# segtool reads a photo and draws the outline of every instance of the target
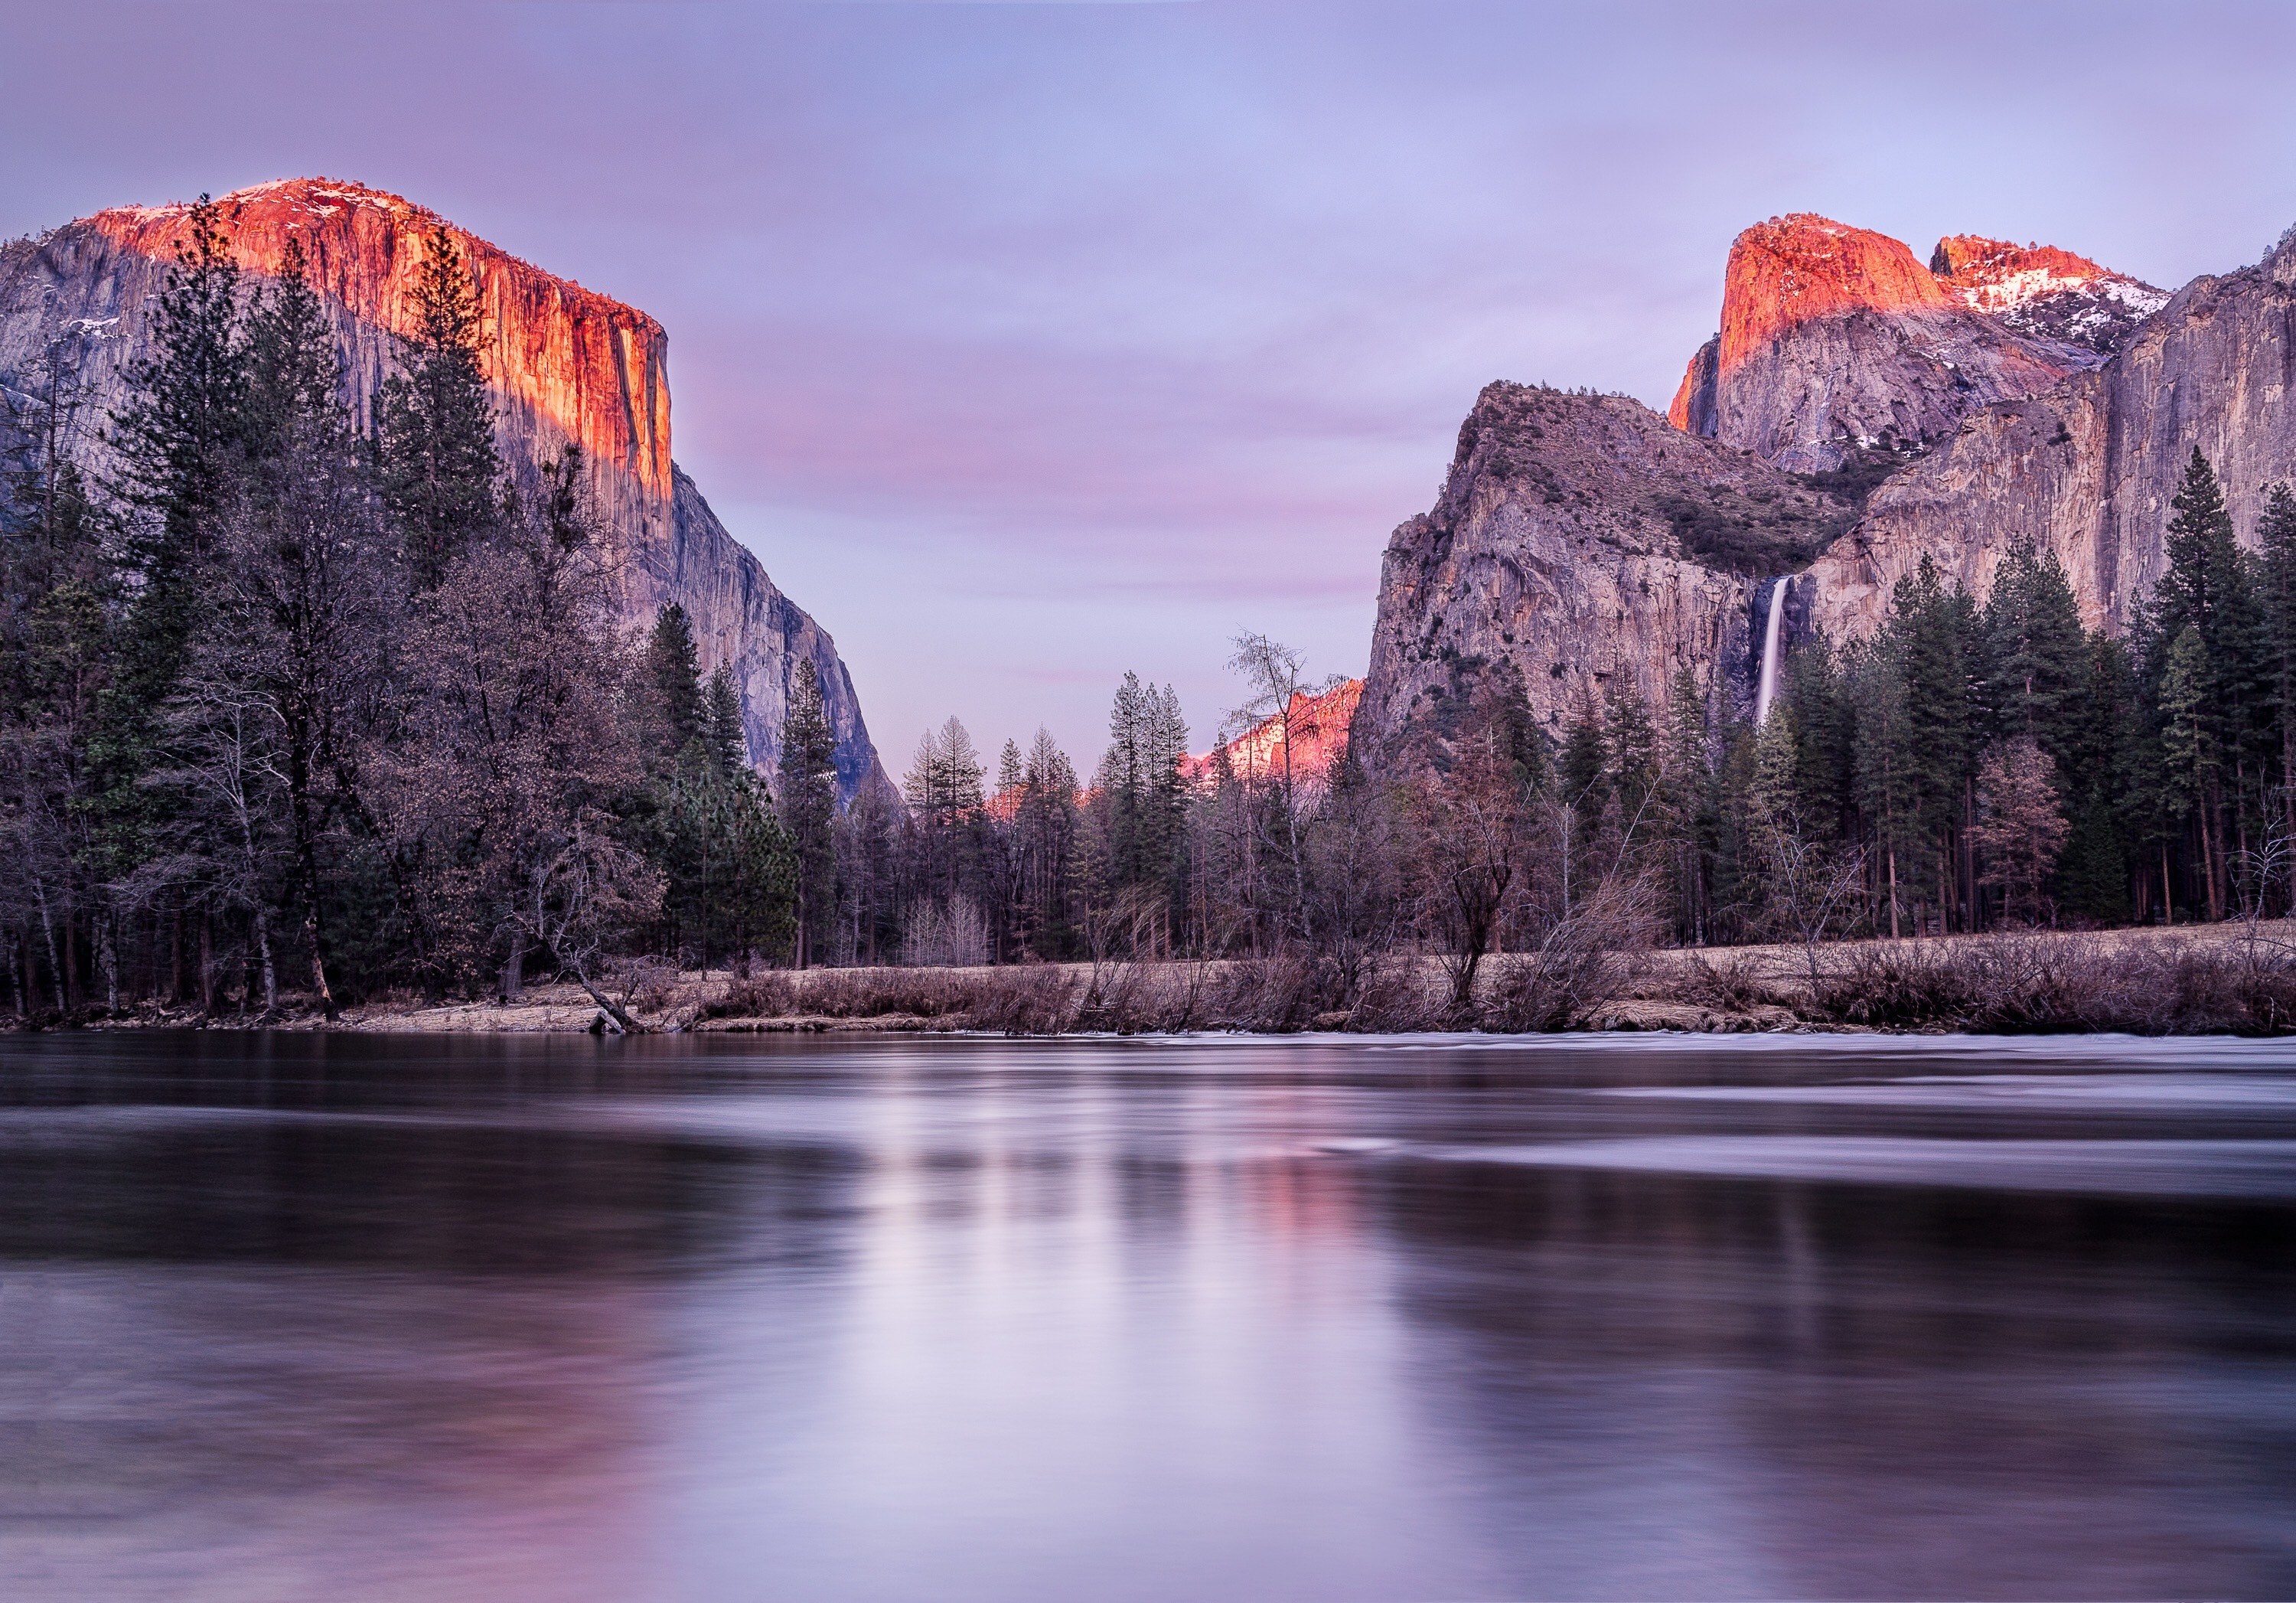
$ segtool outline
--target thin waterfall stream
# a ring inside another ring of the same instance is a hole
[[[1765,630],[1763,650],[1759,679],[1755,723],[1758,728],[1765,722],[1775,695],[1781,637],[1781,623],[1784,604],[1791,579],[1780,578],[1774,584]]]

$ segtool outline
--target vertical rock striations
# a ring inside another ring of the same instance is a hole
[[[2296,415],[2288,398],[2296,382],[2296,237],[2289,238],[2256,267],[2194,281],[2131,333],[2103,366],[2074,376],[2043,395],[1976,410],[1943,445],[1875,491],[1864,523],[1815,565],[1817,624],[1837,637],[1858,637],[1878,623],[1892,585],[1927,553],[1962,584],[1984,594],[2001,555],[2015,538],[2030,537],[2059,555],[2090,624],[2125,628],[2134,602],[2152,589],[2164,570],[2169,499],[2195,445],[2215,464],[2243,541],[2250,542],[2267,486],[2296,478]]]
[[[537,464],[571,441],[584,448],[626,616],[637,626],[673,599],[687,608],[706,662],[731,662],[740,686],[752,761],[774,762],[798,662],[814,661],[839,739],[838,770],[847,797],[864,783],[885,785],[849,678],[828,635],[774,586],[756,557],[733,539],[672,458],[667,333],[651,316],[539,269],[460,229],[448,229],[477,282],[487,334],[488,373],[498,396],[498,435],[512,473],[530,477]],[[332,179],[291,179],[258,185],[222,200],[239,265],[255,275],[275,275],[290,239],[300,239],[310,279],[333,316],[351,403],[362,418],[395,357],[394,336],[411,328],[412,288],[439,217],[396,195]],[[0,244],[0,375],[18,370],[60,334],[78,337],[95,417],[124,399],[126,366],[141,349],[143,308],[163,285],[189,207],[115,208],[35,238]]]

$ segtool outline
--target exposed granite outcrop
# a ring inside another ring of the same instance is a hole
[[[2023,246],[1975,235],[1955,235],[1939,241],[1929,266],[1950,295],[1974,310],[1992,316],[2015,333],[2035,338],[2082,346],[2107,357],[2120,349],[2139,324],[2167,304],[2169,293],[2069,251],[2034,244]]]
[[[1295,785],[1319,786],[1346,753],[1355,715],[1364,690],[1363,679],[1344,678],[1320,694],[1294,693],[1287,721],[1292,737],[1292,776]],[[1235,772],[1250,775],[1277,775],[1283,769],[1287,719],[1284,714],[1272,714],[1204,754],[1183,757],[1179,766],[1182,777],[1193,783],[1214,774],[1218,755],[1225,752]]]
[[[2091,626],[2126,627],[2132,603],[2156,585],[2164,566],[2169,501],[2194,445],[2215,464],[2242,539],[2249,543],[2268,485],[2296,478],[2296,239],[2288,239],[2255,267],[2194,280],[2136,331],[2102,368],[2075,375],[2044,395],[1975,410],[1940,447],[1874,492],[1864,524],[1813,566],[1816,624],[1838,638],[1863,635],[1879,623],[1893,583],[1928,554],[1953,578],[1982,595],[2002,555],[2017,537],[2030,537],[2057,552]]]
[[[2147,288],[2072,255],[1956,235],[1932,258],[1957,268],[1948,280],[1920,263],[1900,241],[1812,215],[1796,214],[1751,226],[1734,242],[1726,267],[1721,332],[1693,358],[1669,416],[1676,427],[1751,452],[1797,473],[1833,470],[1857,450],[1886,440],[1908,445],[1946,437],[1974,407],[2040,393],[2103,359],[2105,341],[2128,326],[2097,311],[2134,312]]]
[[[2254,268],[2197,280],[2172,296],[2070,252],[1962,235],[1941,240],[1928,268],[1886,237],[1801,216],[1750,228],[1733,247],[1723,330],[1694,357],[1670,413],[1673,431],[1631,400],[1493,384],[1477,400],[1437,507],[1398,530],[1390,544],[1357,737],[1382,754],[1454,717],[1475,682],[1500,664],[1520,671],[1539,717],[1553,727],[1608,683],[1628,682],[1655,704],[1677,666],[1688,665],[1742,713],[1747,711],[1774,577],[1787,574],[1784,637],[1857,639],[1880,627],[1892,587],[1926,555],[1980,596],[2013,542],[2030,536],[2058,554],[2090,624],[2119,630],[2162,572],[2169,499],[2195,444],[2216,464],[2243,538],[2249,541],[2267,487],[2296,475],[2296,234]],[[1857,454],[1857,473],[1824,473],[1887,428],[1913,451]]]
[[[1537,717],[1554,728],[1616,680],[1659,704],[1678,667],[1691,667],[1708,688],[1734,703],[1751,703],[1757,600],[1767,605],[1771,579],[1802,566],[1854,518],[1854,510],[1749,454],[1678,432],[1633,399],[1495,383],[1485,388],[1461,432],[1453,464],[1436,506],[1397,529],[1386,551],[1369,669],[1355,729],[1375,762],[1422,729],[1440,728],[1493,672],[1517,672]]]
[[[757,558],[731,537],[672,458],[667,333],[652,316],[520,260],[462,229],[449,228],[480,288],[489,379],[499,395],[498,436],[512,472],[526,474],[570,440],[584,446],[597,509],[612,534],[610,555],[628,621],[641,627],[672,599],[690,612],[705,665],[730,661],[741,687],[751,760],[767,767],[775,760],[798,662],[814,661],[839,739],[838,770],[845,795],[869,783],[890,792],[849,678],[828,634],[775,587]],[[336,326],[349,400],[362,417],[394,358],[394,333],[409,328],[411,288],[439,217],[398,196],[337,180],[294,178],[256,186],[222,199],[234,258],[253,275],[275,274],[290,237],[298,237]],[[59,335],[73,337],[82,352],[94,421],[125,399],[125,366],[141,350],[143,310],[162,287],[188,206],[119,208],[0,248],[0,374],[20,371]]]

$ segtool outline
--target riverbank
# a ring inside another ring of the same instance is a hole
[[[1035,965],[999,967],[651,973],[616,999],[632,1026],[649,1032],[985,1032],[1027,1034],[1181,1032],[1189,1031],[1405,1032],[1467,1029],[1513,1033],[1557,1030],[1701,1032],[1857,1031],[2277,1035],[2296,1032],[2296,921],[2168,930],[2009,933],[1794,946],[1497,955],[1485,960],[1470,1007],[1458,1008],[1447,968],[1435,958],[1396,958],[1368,966],[1345,1010],[1320,1005],[1334,991],[1329,974],[1305,959]],[[93,1028],[185,1027],[491,1033],[615,1032],[624,1027],[578,985],[537,985],[514,1003],[386,999],[346,1009],[332,1022],[293,1000],[268,1016],[160,1008],[88,1022]]]

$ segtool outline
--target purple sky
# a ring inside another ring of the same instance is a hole
[[[1083,767],[1098,754],[1111,685],[1126,668],[1178,686],[1201,749],[1238,691],[1220,669],[1228,634],[1259,628],[1305,648],[1316,671],[1362,671],[1386,535],[1431,502],[1474,391],[1495,377],[1627,390],[1661,408],[1717,316],[1723,256],[1738,227],[1784,210],[1814,210],[1928,247],[1944,232],[2055,243],[2167,286],[2253,260],[2296,217],[2296,27],[2286,7],[1628,5],[824,4],[71,5],[0,4],[7,103],[0,234],[25,234],[98,209],[320,172],[401,192],[520,255],[653,312],[671,332],[676,456],[774,577],[838,639],[881,749],[898,773],[924,727],[956,712],[986,752],[1047,722]]]

